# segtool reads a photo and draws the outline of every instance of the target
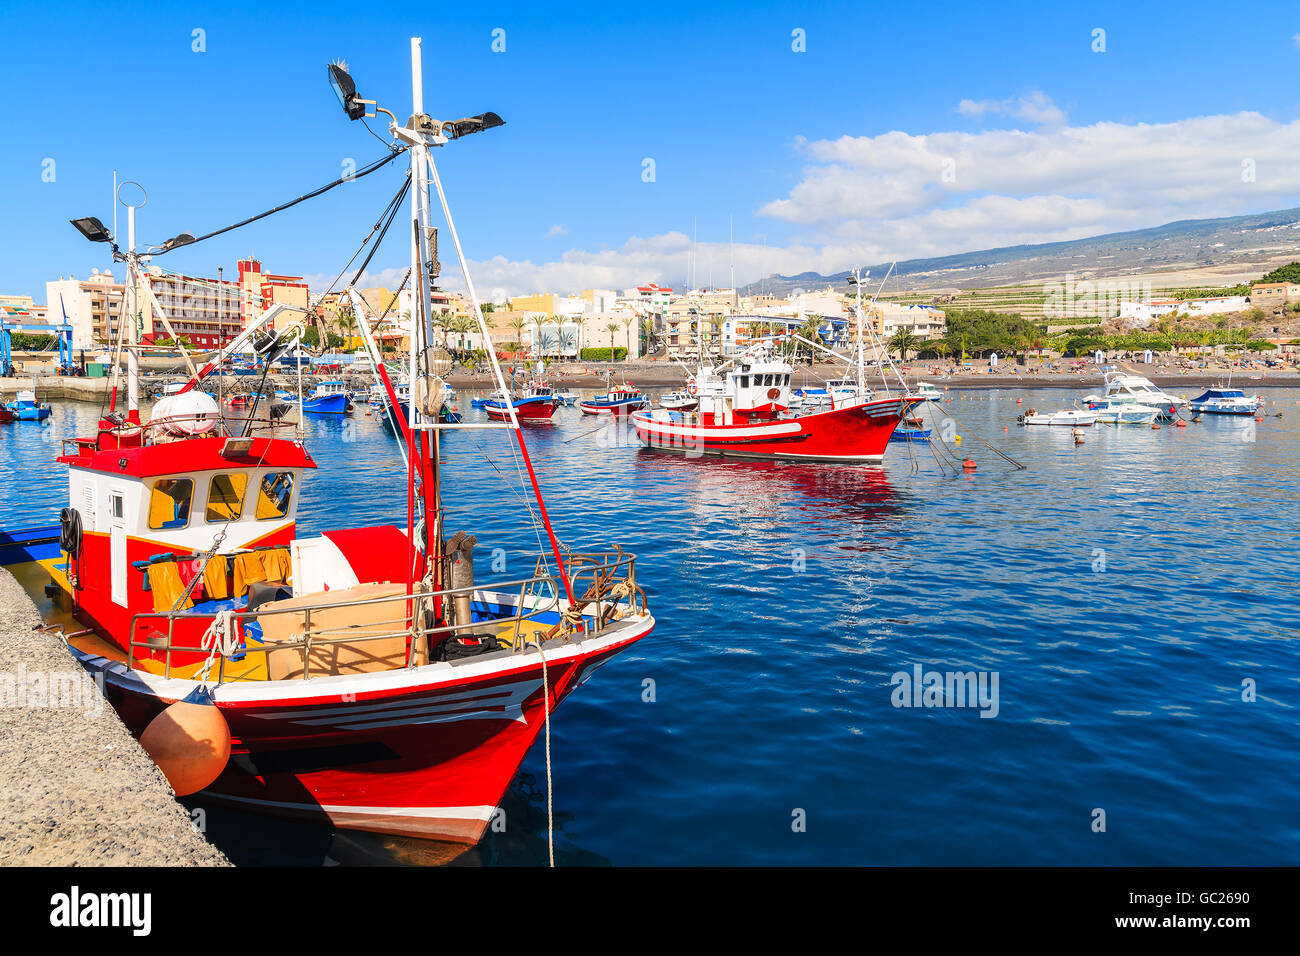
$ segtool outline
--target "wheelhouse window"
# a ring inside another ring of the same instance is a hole
[[[246,474],[239,473],[213,475],[210,482],[205,517],[206,521],[218,523],[238,519],[241,514],[248,479]]]
[[[149,509],[149,528],[153,530],[163,530],[184,528],[188,525],[193,491],[193,481],[188,478],[164,478],[156,481],[152,487]]]
[[[255,517],[258,520],[281,518],[287,515],[290,505],[295,475],[289,472],[269,473],[263,476],[259,486]]]

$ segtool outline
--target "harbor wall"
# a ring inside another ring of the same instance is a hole
[[[227,866],[230,862],[195,829],[189,812],[176,800],[167,781],[57,637],[37,629],[43,622],[32,600],[8,571],[0,568],[0,866]]]

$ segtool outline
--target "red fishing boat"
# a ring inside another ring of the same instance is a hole
[[[493,114],[443,123],[424,114],[419,89],[419,40],[412,41],[415,104],[409,124],[389,129],[412,163],[391,209],[390,224],[409,188],[412,221],[396,233],[414,236],[411,276],[418,277],[410,323],[412,402],[398,401],[359,293],[349,291],[363,338],[400,424],[407,506],[405,527],[381,524],[300,536],[295,528],[302,486],[317,466],[295,425],[253,409],[233,426],[197,384],[250,342],[269,364],[299,336],[290,306],[276,305],[255,321],[181,390],[141,417],[136,362],[131,359],[125,412],[113,406],[94,434],[64,442],[69,494],[59,527],[0,534],[4,564],[44,569],[58,586],[82,627],[65,636],[75,657],[102,678],[107,696],[180,793],[193,792],[251,810],[329,821],[334,826],[464,842],[479,840],[522,760],[555,709],[595,668],[649,633],[655,625],[636,580],[636,557],[620,550],[568,553],[555,537],[513,406],[504,422],[465,426],[438,423],[437,410],[415,396],[441,396],[436,337],[430,322],[430,209],[440,201],[484,341],[489,337],[430,149],[502,121]],[[457,427],[500,428],[512,440],[549,543],[525,572],[482,581],[475,573],[472,528],[450,533],[439,464],[440,432]],[[136,253],[132,207],[125,252],[97,220],[79,220],[84,235],[112,244],[128,271],[127,296],[134,297],[143,253]],[[331,65],[331,81],[353,120],[366,110],[344,68]],[[489,357],[499,389],[509,394],[495,357]],[[280,330],[257,340],[261,326]]]
[[[862,398],[838,403],[831,409],[802,414],[792,411],[791,392],[792,367],[760,343],[721,367],[703,366],[693,376],[699,410],[683,411],[664,408],[633,412],[631,419],[641,440],[654,449],[687,453],[767,459],[839,462],[880,462],[897,425],[918,400],[904,396],[874,397],[864,389]]]
[[[513,395],[497,394],[484,403],[483,407],[489,418],[500,421],[509,421],[513,418],[530,422],[549,422],[560,402],[551,386],[542,382],[530,382]]]

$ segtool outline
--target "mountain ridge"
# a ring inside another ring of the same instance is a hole
[[[1070,240],[1009,246],[900,261],[889,283],[894,291],[981,288],[1057,278],[1071,272],[1083,280],[1138,273],[1195,273],[1239,266],[1243,272],[1287,254],[1300,259],[1300,207],[1247,215],[1204,219],[1177,220],[1161,225]],[[741,294],[750,295],[763,291],[785,296],[799,289],[846,285],[848,270],[827,275],[809,271],[794,275],[773,275],[740,288]],[[883,277],[891,265],[887,262],[865,266],[871,276]],[[1272,245],[1258,246],[1266,238]]]

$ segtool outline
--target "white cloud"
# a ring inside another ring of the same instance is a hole
[[[1177,219],[1223,216],[1295,204],[1300,191],[1300,167],[1293,158],[1300,149],[1300,121],[1283,124],[1251,111],[1154,124],[1101,123],[1024,131],[942,132],[920,135],[897,132],[798,144],[811,161],[789,196],[767,203],[762,214],[833,235],[863,224],[900,256],[981,249],[1016,241],[1046,241],[1158,224]],[[1246,160],[1254,171],[1253,182],[1242,174]],[[988,216],[994,208],[1006,215]]]
[[[799,233],[780,247],[742,241],[734,247],[736,283],[744,284],[771,273],[838,272],[858,264],[950,254],[1009,245],[1066,240],[1196,218],[1227,216],[1300,205],[1300,120],[1284,124],[1253,112],[1197,117],[1162,123],[1101,122],[1085,126],[1051,125],[1055,105],[1031,95],[1020,100],[962,104],[964,115],[1037,117],[1037,129],[918,133],[898,132],[811,141],[795,138],[795,149],[808,160],[801,178],[785,197],[768,202],[757,212],[792,225]],[[572,293],[590,287],[620,289],[643,282],[679,283],[686,272],[691,239],[679,231],[629,239],[619,247],[595,250],[573,249],[542,261],[493,258],[470,262],[477,288],[517,294],[541,290]],[[701,243],[696,252],[698,282],[708,285],[710,257],[714,287],[728,284],[730,247],[727,242]],[[366,281],[395,287],[407,270],[403,267],[380,272]],[[458,271],[447,263],[443,280],[447,288],[460,288]],[[1243,178],[1243,162],[1254,174]]]
[[[1066,119],[1066,113],[1055,105],[1047,95],[1039,91],[1033,91],[1026,96],[998,101],[991,100],[975,101],[963,98],[956,110],[963,115],[971,117],[981,117],[991,113],[1015,117],[1037,125],[1056,126],[1063,125]]]
[[[1300,49],[1300,33],[1296,33],[1292,38],[1293,42],[1298,49]]]
[[[545,235],[545,238],[550,239],[566,235],[570,232],[567,228],[560,224],[556,224],[551,226]]]

